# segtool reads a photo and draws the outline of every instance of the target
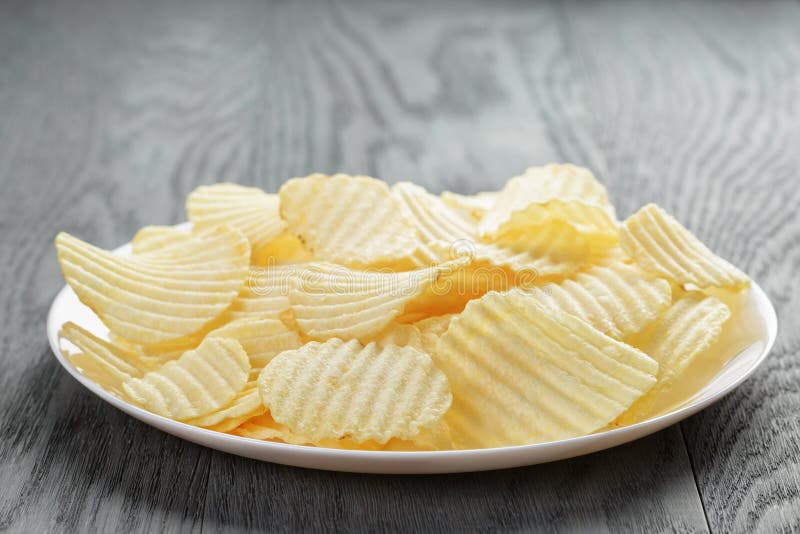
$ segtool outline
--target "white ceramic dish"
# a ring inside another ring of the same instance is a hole
[[[744,336],[736,335],[722,359],[728,362],[716,369],[708,382],[698,384],[696,391],[660,416],[628,427],[599,432],[586,436],[548,443],[480,450],[421,452],[352,451],[300,446],[249,439],[202,429],[156,415],[118,399],[78,372],[65,357],[58,334],[64,322],[72,321],[100,336],[108,331],[93,313],[79,301],[72,290],[65,286],[54,299],[48,316],[47,333],[51,347],[60,364],[79,382],[100,398],[126,413],[154,427],[187,440],[222,451],[255,459],[302,467],[351,472],[416,474],[476,471],[515,467],[559,460],[607,449],[651,434],[683,419],[714,403],[749,377],[763,361],[771,349],[777,335],[777,320],[774,308],[763,290],[754,283],[746,296],[744,311],[738,316]],[[130,244],[116,250],[122,254],[130,252]]]

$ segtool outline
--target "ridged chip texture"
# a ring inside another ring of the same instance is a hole
[[[230,183],[222,183],[199,187],[189,194],[186,203],[186,207],[189,219],[193,224],[195,229],[201,231],[221,225],[228,225],[241,231],[249,240],[254,254],[281,235],[287,228],[286,222],[280,217],[279,199],[277,195],[266,193],[257,187],[247,187]]]
[[[303,264],[294,265],[259,267],[252,267],[239,293],[225,313],[225,320],[233,320],[247,318],[277,317],[289,310],[291,306],[289,298],[289,293],[295,279],[305,268]]]
[[[680,284],[692,284],[700,288],[712,286],[721,287],[742,288],[749,285],[749,278],[741,271],[709,250],[705,245],[668,213],[654,204],[647,204],[624,222],[620,232],[620,243],[627,253],[644,269],[667,277]]]
[[[60,337],[74,345],[80,351],[71,354],[67,357],[79,372],[105,389],[124,399],[126,395],[122,387],[124,383],[133,378],[143,376],[149,369],[139,364],[137,356],[134,352],[122,346],[111,343],[98,337],[72,322],[67,322],[62,326]]]
[[[644,419],[649,415],[660,395],[669,390],[680,376],[694,360],[710,349],[719,338],[724,324],[732,316],[728,306],[716,298],[704,295],[698,292],[690,292],[675,302],[658,321],[636,338],[643,338],[636,346],[660,363],[656,385],[633,405],[614,423],[618,425],[632,424]]]
[[[223,227],[201,238],[194,238],[174,249],[169,255],[161,256],[154,253],[124,257],[95,247],[65,233],[60,233],[56,239],[56,248],[64,277],[82,302],[92,309],[112,332],[134,343],[155,344],[183,337],[198,331],[207,323],[222,313],[235,299],[247,275],[250,254],[248,241],[239,233]]]
[[[248,355],[252,366],[264,366],[272,357],[285,350],[295,349],[303,345],[298,332],[290,329],[279,318],[267,316],[237,319],[218,328],[209,333],[208,337],[218,337],[229,338],[237,340]]]
[[[454,318],[439,342],[435,356],[436,365],[448,376],[454,396],[453,405],[445,418],[457,448],[483,448],[552,441],[586,434],[607,425],[654,385],[659,364],[641,351],[608,337],[578,318],[545,305],[521,291],[513,290],[506,293],[490,293],[479,300],[470,302],[462,314]]]
[[[267,412],[262,402],[256,384],[252,385],[248,385],[226,406],[207,415],[185,421],[186,423],[222,432],[231,431],[250,419]]]
[[[547,303],[583,320],[607,335],[622,340],[626,337],[639,331],[655,319],[671,304],[672,292],[669,282],[643,271],[635,265],[620,263],[605,267],[594,267],[558,284],[548,284],[534,294],[544,299]]]
[[[290,231],[299,237],[318,259],[353,266],[391,265],[408,261],[418,246],[418,237],[414,228],[406,219],[397,200],[384,182],[363,176],[350,176],[339,174],[331,176],[314,174],[304,178],[294,178],[285,183],[280,190],[281,213],[289,225]]]
[[[159,369],[148,373],[140,378],[135,378],[123,384],[123,388],[129,397],[142,407],[156,414],[178,420],[192,419],[207,415],[224,407],[234,399],[247,383],[250,365],[247,355],[236,340],[221,338],[207,338],[195,349],[184,353],[179,359],[168,362]]]
[[[273,359],[263,370],[258,383],[262,399],[275,421],[284,424],[295,434],[306,436],[314,442],[326,439],[350,438],[357,442],[372,440],[382,445],[392,438],[411,439],[423,429],[434,427],[448,409],[452,399],[446,378],[434,365],[430,357],[410,347],[379,346],[373,342],[365,347],[355,340],[349,342],[333,339],[323,343],[312,342],[297,350],[284,352]]]
[[[519,229],[543,225],[552,220],[561,220],[569,223],[583,233],[591,235],[596,239],[605,236],[613,241],[616,236],[616,216],[605,189],[589,170],[569,164],[550,164],[545,166],[528,168],[523,175],[510,179],[499,193],[494,203],[481,219],[478,228],[481,235],[492,236]]]
[[[452,192],[446,191],[439,195],[446,205],[463,213],[468,215],[477,221],[482,218],[487,211],[492,208],[497,199],[498,193],[494,191],[490,191],[480,192],[474,195],[464,195]]]
[[[134,254],[145,254],[153,252],[164,252],[174,246],[185,243],[191,239],[192,235],[189,231],[171,226],[145,226],[136,233],[132,240],[132,250]]]
[[[379,333],[403,312],[409,302],[422,295],[443,275],[452,272],[465,264],[464,260],[453,261],[420,270],[400,272],[357,271],[342,266],[325,263],[309,264],[299,276],[289,296],[296,321],[301,331],[311,339],[322,341],[333,337],[365,340]]]

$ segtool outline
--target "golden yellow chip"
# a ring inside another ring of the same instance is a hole
[[[221,432],[231,431],[250,419],[267,412],[262,402],[256,384],[252,384],[241,390],[228,405],[205,416],[186,420],[187,424],[206,428]]]
[[[312,254],[306,249],[298,237],[286,231],[267,245],[259,250],[253,253],[251,260],[252,264],[258,266],[268,266],[294,264],[312,261],[314,259]]]
[[[689,365],[699,356],[706,352],[719,338],[723,325],[730,317],[731,313],[728,307],[716,298],[706,296],[698,292],[690,292],[678,300],[653,324],[631,341],[660,364],[657,382],[651,390],[638,400],[614,422],[615,426],[631,424],[644,419],[649,415],[659,396],[667,392]]]
[[[231,402],[244,387],[247,381],[250,367],[247,355],[236,340],[221,338],[206,338],[197,349],[185,353],[177,360],[168,362],[159,369],[146,374],[141,378],[134,378],[122,385],[127,395],[142,407],[156,414],[178,420],[192,419],[204,416],[221,409]]]
[[[393,265],[406,262],[411,266],[410,259],[417,247],[419,239],[414,228],[406,219],[397,200],[384,182],[363,176],[350,176],[339,174],[332,176],[314,174],[304,178],[294,178],[285,183],[280,190],[281,213],[289,225],[290,231],[299,237],[316,258],[351,266]]]
[[[493,205],[480,220],[478,228],[482,236],[496,237],[504,234],[521,232],[525,235],[534,233],[532,229],[547,225],[552,221],[560,221],[568,223],[582,234],[592,237],[592,245],[607,248],[617,241],[617,228],[615,211],[609,200],[605,189],[587,169],[568,164],[564,165],[549,164],[543,167],[528,168],[523,175],[512,178],[500,192]]]
[[[620,263],[606,267],[595,267],[559,284],[550,284],[533,293],[543,299],[547,303],[583,320],[607,335],[622,340],[632,334],[637,332],[656,319],[671,303],[671,285],[665,280],[644,272],[635,265]]]
[[[255,267],[251,268],[249,274],[238,295],[224,315],[224,320],[233,320],[247,318],[278,317],[291,309],[291,304],[288,296],[295,279],[305,268],[302,264],[281,266]]]
[[[710,286],[740,288],[749,286],[749,279],[744,273],[723,259],[715,255],[689,231],[664,210],[654,204],[648,204],[625,221],[620,234],[620,243],[627,253],[645,270],[665,276],[680,284],[692,284],[700,289]]]
[[[202,231],[222,225],[227,225],[237,229],[245,235],[251,244],[251,251],[255,254],[283,233],[287,226],[280,215],[278,196],[268,194],[257,188],[228,183],[221,183],[208,186],[200,186],[188,195],[186,205],[187,213],[196,230]]]
[[[350,438],[357,442],[374,441],[382,445],[392,438],[411,439],[423,429],[434,427],[448,409],[452,399],[446,378],[434,365],[430,357],[410,347],[385,346],[381,348],[373,342],[365,347],[356,340],[345,342],[336,338],[323,343],[312,342],[295,351],[287,351],[275,357],[263,370],[258,382],[261,397],[275,421],[284,424],[295,434],[306,436],[315,443],[325,439]]]
[[[263,366],[273,357],[283,351],[297,348],[302,345],[299,334],[295,331],[289,329],[279,318],[267,316],[237,319],[218,328],[209,333],[208,337],[218,337],[229,338],[237,340],[248,355],[252,366]]]
[[[442,276],[452,272],[465,264],[465,260],[455,260],[425,269],[397,273],[393,272],[359,271],[336,265],[323,263],[310,264],[300,273],[289,296],[296,321],[302,333],[312,339],[321,341],[333,337],[365,340],[379,333],[403,312],[409,302],[421,295]]]
[[[393,321],[380,332],[371,338],[361,341],[364,343],[375,341],[381,348],[388,345],[395,345],[399,347],[410,346],[425,353],[423,345],[422,335],[419,329],[415,326],[411,324],[401,324]]]
[[[240,233],[224,228],[220,228],[202,238],[193,238],[180,246],[171,249],[170,255],[162,257],[154,253],[124,257],[95,247],[65,233],[60,233],[56,239],[56,246],[64,277],[82,302],[92,309],[111,331],[134,343],[155,344],[179,338],[196,332],[224,311],[236,297],[248,272],[249,244]],[[176,259],[172,253],[182,255]]]
[[[447,315],[432,316],[414,323],[411,325],[416,327],[420,333],[422,351],[432,356],[434,354],[440,338],[447,330],[452,319],[456,315],[452,314],[445,314]]]
[[[463,313],[453,319],[438,345],[434,360],[450,381],[454,399],[446,418],[456,446],[460,448],[478,448],[517,445],[563,439],[588,433],[609,424],[654,385],[659,366],[655,361],[640,351],[603,334],[578,318],[543,304],[522,291],[514,290],[503,294],[490,293],[479,300],[469,303]]]
[[[144,254],[154,252],[163,252],[173,246],[189,241],[192,237],[191,232],[171,226],[146,226],[138,231],[132,240],[132,250],[134,254]]]
[[[487,211],[491,209],[496,201],[498,193],[493,191],[480,192],[474,195],[463,195],[447,191],[441,193],[441,198],[444,203],[451,208],[470,216],[476,221],[481,219]]]
[[[79,352],[69,354],[68,358],[78,371],[107,390],[122,398],[126,397],[122,387],[124,383],[133,378],[140,377],[150,370],[140,365],[135,353],[123,346],[113,344],[94,335],[72,322],[67,322],[62,327],[60,336],[75,346]]]

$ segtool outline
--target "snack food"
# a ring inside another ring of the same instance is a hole
[[[310,446],[378,451],[444,450],[510,446],[558,440],[638,422],[658,414],[678,390],[690,366],[708,357],[737,307],[729,304],[749,286],[747,275],[718,257],[662,209],[649,204],[620,224],[605,189],[588,170],[568,164],[529,168],[497,192],[437,195],[407,181],[391,186],[370,177],[316,174],[287,181],[277,194],[232,184],[201,186],[186,199],[191,227],[147,226],[135,234],[130,255],[116,255],[61,233],[55,242],[64,277],[83,303],[97,313],[109,334],[66,322],[61,333],[71,362],[81,373],[126,402],[190,425],[247,438]]]

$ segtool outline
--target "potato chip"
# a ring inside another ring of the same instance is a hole
[[[111,331],[134,343],[152,344],[182,337],[197,331],[224,311],[236,297],[248,272],[249,245],[242,235],[224,228],[220,228],[202,239],[194,238],[178,249],[187,255],[179,259],[158,256],[154,253],[125,257],[97,248],[61,232],[55,242],[64,277],[82,302],[92,309]]]
[[[278,317],[254,317],[237,319],[220,327],[207,334],[211,337],[218,337],[229,338],[237,340],[248,355],[252,366],[263,366],[276,355],[285,350],[296,349],[302,345],[299,334],[295,331],[289,329]]]
[[[392,188],[392,193],[398,200],[409,221],[414,225],[423,243],[430,243],[441,242],[450,245],[463,240],[477,241],[477,229],[475,223],[467,220],[450,208],[438,197],[428,192],[422,187],[406,182],[396,183]]]
[[[621,340],[643,328],[658,317],[671,303],[671,286],[666,280],[646,273],[636,266],[622,263],[605,267],[595,267],[559,284],[549,284],[536,294],[550,305],[558,308],[585,321],[605,334]]]
[[[479,222],[478,229],[481,235],[496,238],[505,234],[517,234],[516,238],[534,234],[533,229],[558,221],[568,223],[580,233],[590,237],[592,246],[598,248],[608,248],[616,242],[618,233],[614,208],[609,201],[605,189],[587,169],[570,165],[549,164],[543,167],[531,167],[522,175],[511,179],[500,192],[495,202]]]
[[[299,276],[289,296],[296,321],[302,333],[312,339],[321,341],[333,337],[344,339],[366,339],[381,332],[393,319],[401,314],[409,302],[421,295],[440,278],[464,265],[465,260],[456,260],[425,269],[397,273],[391,272],[359,271],[336,265],[323,263],[310,264]]]
[[[247,318],[278,317],[291,309],[291,304],[288,296],[295,279],[306,268],[301,264],[296,265],[257,267],[251,268],[248,276],[239,293],[223,316],[225,321]]]
[[[668,391],[688,366],[710,348],[718,340],[724,324],[731,316],[729,308],[718,299],[706,296],[699,292],[690,292],[675,302],[663,315],[659,320],[631,341],[643,351],[660,363],[656,385],[635,403],[615,421],[614,426],[631,424],[644,419],[649,415],[659,396]]]
[[[332,339],[324,343],[312,342],[297,350],[284,352],[273,359],[263,370],[258,382],[261,397],[275,421],[284,424],[294,433],[308,437],[315,443],[325,439],[350,438],[357,442],[372,440],[382,445],[392,438],[411,439],[424,428],[433,428],[451,405],[451,396],[446,377],[434,366],[430,357],[410,347],[387,346],[382,348],[374,343],[364,346],[355,340],[345,342],[339,339]]]
[[[302,263],[311,261],[315,258],[304,246],[298,237],[286,231],[264,247],[253,253],[251,260],[252,264],[258,266],[265,266],[282,265]]]
[[[245,235],[251,244],[251,251],[255,254],[283,233],[287,227],[280,215],[278,196],[268,194],[257,188],[228,183],[220,183],[215,185],[197,187],[187,198],[186,207],[189,219],[193,224],[195,229],[201,231],[214,228],[221,225],[227,225],[237,229]]]
[[[378,346],[383,347],[389,345],[395,345],[399,347],[410,346],[425,353],[423,345],[422,335],[419,329],[415,326],[411,324],[401,324],[393,321],[380,332],[376,335],[364,340],[359,340],[365,343],[374,341]]]
[[[122,398],[126,397],[122,387],[124,383],[133,378],[143,376],[149,369],[138,364],[136,354],[123,346],[119,346],[97,337],[79,326],[71,322],[67,322],[62,327],[60,336],[75,346],[80,351],[70,354],[68,358],[78,371],[107,390]]]
[[[385,183],[365,176],[350,176],[339,174],[332,176],[314,174],[304,178],[294,178],[285,183],[280,190],[281,213],[289,225],[289,229],[305,243],[307,249],[320,259],[351,266],[397,265],[405,262],[411,267],[411,256],[418,246],[418,237],[414,228],[406,219],[398,202]]]
[[[516,289],[503,294],[492,293],[468,304],[464,312],[453,319],[438,345],[434,360],[450,381],[454,399],[446,420],[458,448],[477,448],[516,445],[562,439],[589,433],[608,424],[653,386],[658,367],[656,362],[640,351],[605,335],[574,316],[542,304],[539,300]]]
[[[171,226],[146,226],[138,231],[132,239],[132,250],[134,254],[143,254],[167,250],[171,247],[178,244],[185,243],[191,239],[193,235],[189,231]]]
[[[690,232],[664,210],[654,204],[648,204],[626,220],[621,230],[620,241],[626,252],[645,270],[665,276],[680,284],[691,284],[699,288],[704,288],[709,286],[739,288],[748,287],[749,281],[748,276],[723,259],[715,255]]]
[[[468,215],[477,221],[481,219],[487,211],[491,209],[496,201],[498,196],[498,192],[492,191],[480,192],[474,195],[463,195],[447,191],[441,194],[442,201],[451,208],[459,211]]]
[[[255,383],[240,391],[228,405],[205,416],[186,420],[187,424],[206,428],[221,432],[231,431],[247,421],[266,412],[266,408],[261,401],[260,395]]]
[[[148,373],[142,377],[132,379],[123,384],[123,388],[127,395],[142,407],[156,414],[178,420],[187,420],[204,416],[221,409],[233,400],[246,384],[250,367],[247,355],[236,340],[221,338],[206,338],[197,349],[185,353],[177,360],[168,362],[159,369]]]

